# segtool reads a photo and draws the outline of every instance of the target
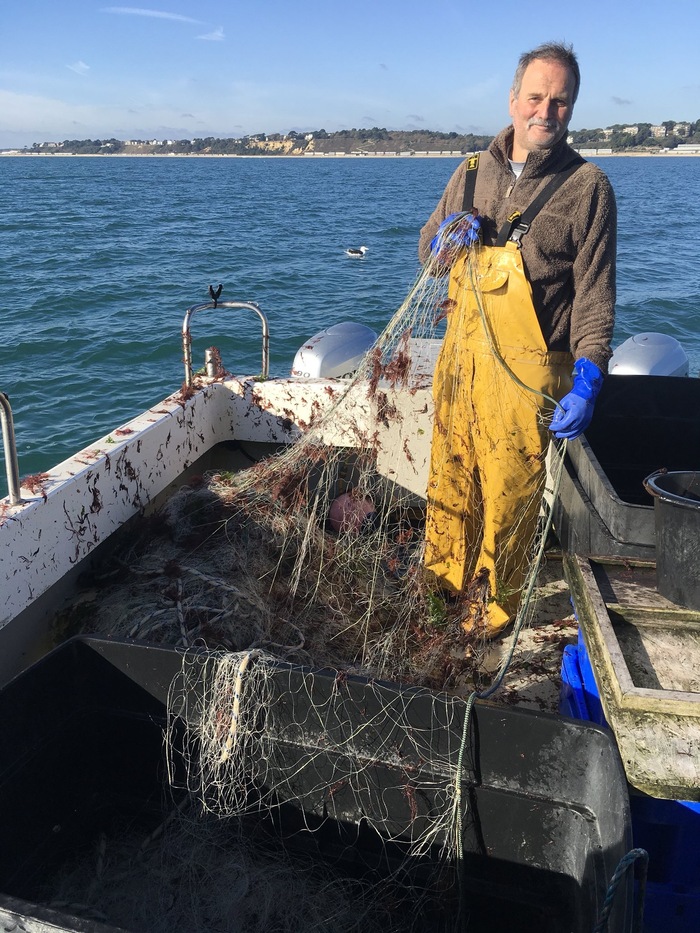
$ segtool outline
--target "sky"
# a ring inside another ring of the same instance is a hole
[[[662,6],[617,0],[588,0],[584,3],[519,0],[486,3],[464,0],[147,0],[144,6],[111,5],[100,0],[0,0],[0,148],[31,146],[35,142],[93,138],[180,139],[210,136],[235,137],[251,134],[372,127],[494,134],[508,123],[508,93],[519,54],[547,40],[572,43],[580,61],[583,83],[570,125],[574,129],[700,119],[700,80],[695,41],[700,33],[699,0],[665,0]]]

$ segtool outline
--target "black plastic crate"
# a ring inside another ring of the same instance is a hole
[[[461,860],[445,863],[444,836],[436,836],[419,857],[405,860],[411,841],[427,821],[448,804],[463,735],[465,704],[455,698],[281,664],[272,664],[272,692],[264,716],[269,742],[268,787],[250,787],[252,807],[242,820],[214,820],[217,861],[228,844],[283,848],[326,882],[330,876],[355,880],[382,891],[387,919],[382,930],[454,930],[462,907],[462,929],[521,930],[590,932],[600,912],[612,873],[631,843],[626,785],[614,743],[602,729],[544,714],[477,703],[473,711],[464,752],[462,791],[464,798]],[[150,926],[94,912],[90,899],[94,880],[65,904],[53,879],[65,876],[82,852],[95,861],[101,841],[126,832],[146,841],[187,800],[176,748],[168,764],[164,740],[167,689],[181,670],[182,655],[166,648],[87,638],[70,641],[0,690],[2,750],[0,777],[0,920],[30,931],[52,929],[89,933],[126,928],[138,933]],[[621,885],[608,929],[613,933],[629,930],[629,880]],[[254,807],[256,789],[263,796],[275,795],[276,807],[269,815]],[[342,739],[349,723],[355,736],[355,763]],[[197,661],[204,679],[214,660],[201,654]],[[116,890],[121,905],[131,894]],[[292,769],[294,783],[281,781]],[[361,789],[351,777],[361,772]]]
[[[700,379],[687,377],[647,376],[610,376],[605,378],[591,425],[579,440],[570,442],[558,500],[555,506],[555,526],[563,548],[575,553],[604,557],[626,557],[654,561],[655,555],[654,502],[642,483],[655,470],[700,470]]]

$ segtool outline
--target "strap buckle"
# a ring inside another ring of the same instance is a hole
[[[520,221],[516,226],[515,226],[510,235],[509,240],[516,243],[519,247],[521,239],[530,229],[530,223]]]

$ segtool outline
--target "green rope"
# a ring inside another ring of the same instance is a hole
[[[455,817],[455,836],[456,864],[458,876],[458,908],[457,925],[458,929],[466,927],[465,909],[466,901],[464,886],[464,873],[462,869],[463,857],[463,823],[462,788],[463,760],[468,741],[472,711],[478,693],[472,692],[466,701],[463,727],[456,768],[454,791],[455,795],[454,807]]]
[[[520,603],[514,624],[510,647],[505,660],[498,674],[493,682],[487,689],[476,694],[477,699],[486,699],[493,695],[502,684],[514,656],[520,634],[527,618],[527,613],[544,555],[547,538],[552,526],[553,517],[551,509],[547,509],[547,517],[542,530],[525,591]],[[554,481],[552,491],[553,499],[558,495],[560,487],[567,442],[565,439],[562,448],[562,454],[558,461],[558,467],[553,477]]]
[[[488,341],[490,350],[500,365],[504,368],[511,379],[521,388],[531,393],[539,396],[552,403],[555,409],[558,407],[558,402],[546,393],[528,386],[511,369],[503,357],[498,347],[485,311],[476,279],[475,269],[470,254],[467,258],[471,288],[476,300],[484,331]]]
[[[517,613],[509,652],[496,679],[487,690],[477,694],[477,698],[486,699],[495,693],[501,685],[513,658],[520,633],[524,625],[533,592],[544,554],[545,544],[552,525],[552,516],[551,509],[546,509],[547,517],[540,539],[528,579],[526,590]],[[492,354],[514,383],[524,390],[551,402],[555,409],[559,403],[546,393],[527,385],[514,373],[500,352],[483,304],[476,276],[475,264],[468,254],[467,261],[471,288],[475,298],[486,337]],[[562,443],[551,497],[556,498],[559,491],[568,441]]]
[[[487,699],[497,691],[503,682],[513,659],[520,634],[524,625],[544,553],[546,541],[552,526],[552,509],[546,509],[547,517],[542,531],[525,592],[516,616],[508,654],[495,679],[486,690],[474,691],[466,700],[464,720],[455,776],[455,844],[457,860],[459,899],[458,926],[463,928],[465,901],[462,870],[463,854],[462,836],[465,810],[462,801],[463,767],[464,756],[468,741],[472,712],[476,699]],[[468,260],[471,283],[491,352],[510,377],[519,387],[548,401],[556,408],[559,403],[546,393],[536,390],[522,382],[508,365],[497,346],[474,279],[474,265]],[[553,499],[557,497],[560,487],[567,444],[566,439],[561,446],[552,492]]]

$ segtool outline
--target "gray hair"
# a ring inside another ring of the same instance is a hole
[[[580,71],[577,58],[573,50],[573,46],[560,43],[545,43],[530,51],[523,53],[519,60],[513,80],[512,91],[516,98],[519,94],[524,73],[528,66],[535,60],[554,61],[569,69],[574,78],[574,87],[572,105],[576,101],[580,86]]]

